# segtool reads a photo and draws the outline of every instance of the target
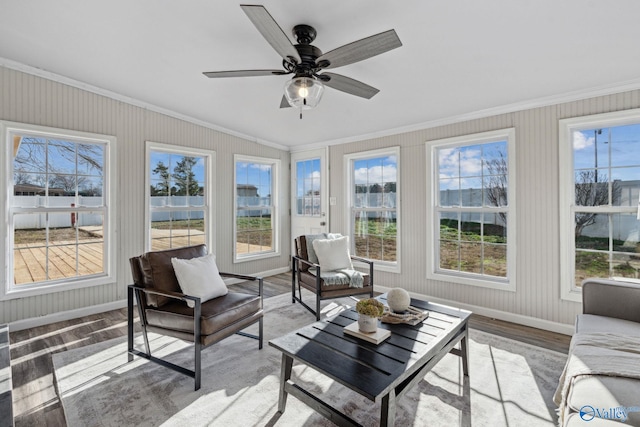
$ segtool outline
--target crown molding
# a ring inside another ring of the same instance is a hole
[[[83,82],[42,69],[23,64],[6,58],[0,57],[0,66],[32,75],[103,96],[135,106],[194,124],[200,126],[259,144],[286,151],[290,151],[290,147],[284,145],[250,136],[209,122],[198,119],[149,103]]]

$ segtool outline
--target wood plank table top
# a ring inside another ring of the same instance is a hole
[[[468,322],[471,312],[415,299],[411,299],[411,305],[430,312],[429,317],[417,325],[393,324],[381,323],[379,327],[390,330],[392,336],[378,345],[344,334],[343,328],[357,320],[357,313],[352,309],[304,327],[284,336],[272,340],[268,343],[283,353],[279,412],[284,412],[287,394],[292,394],[318,410],[318,405],[327,405],[304,391],[290,379],[293,360],[311,367],[371,400],[382,399],[381,425],[392,425],[395,414],[395,399],[400,397],[417,382],[445,355],[450,352],[462,356],[464,370],[467,375],[467,350]],[[358,425],[354,421],[341,414],[330,412],[341,420],[340,425]],[[386,304],[386,294],[377,298]],[[327,406],[323,412],[336,410]],[[459,342],[461,349],[454,348]]]

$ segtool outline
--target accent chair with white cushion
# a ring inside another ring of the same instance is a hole
[[[320,320],[320,301],[328,299],[358,295],[367,295],[373,298],[373,277],[374,263],[366,259],[350,255],[348,236],[343,236],[332,234],[320,234],[316,235],[302,235],[295,239],[295,254],[292,258],[292,303],[298,302],[315,315],[317,320]],[[305,288],[315,294],[315,310],[303,302],[301,288]],[[368,266],[367,271],[359,271],[357,263],[354,267],[352,260]]]
[[[215,256],[207,253],[205,244],[160,251],[150,252],[130,259],[134,284],[128,286],[128,343],[129,361],[133,360],[134,355],[142,357],[195,379],[195,391],[201,387],[201,350],[237,333],[258,340],[260,350],[263,344],[263,278],[219,272],[215,262]],[[192,370],[152,356],[147,335],[148,331],[194,342],[194,366]],[[133,314],[134,294],[136,299],[146,352],[135,349],[133,344],[134,324]],[[229,292],[222,277],[239,279],[255,283],[255,292]],[[252,335],[240,331],[259,322],[259,335]]]

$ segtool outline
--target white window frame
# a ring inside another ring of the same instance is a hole
[[[345,224],[347,228],[347,232],[350,237],[350,253],[355,255],[355,225],[353,221],[355,207],[353,206],[355,186],[354,177],[354,163],[359,160],[363,160],[380,157],[393,156],[396,158],[396,167],[397,171],[396,178],[396,228],[397,232],[396,239],[396,262],[374,260],[374,270],[401,274],[401,238],[402,234],[401,229],[401,181],[400,146],[386,148],[359,152],[344,155],[344,174],[346,186],[345,197]]]
[[[280,186],[279,179],[281,168],[281,163],[280,159],[251,156],[236,154],[234,156],[233,179],[233,263],[239,263],[280,256],[280,223],[279,218],[280,214],[279,201],[279,190]],[[271,184],[272,188],[271,197],[272,243],[273,247],[272,250],[257,253],[241,254],[237,254],[237,214],[238,210],[237,199],[237,163],[246,163],[272,165]]]
[[[0,300],[7,300],[108,284],[116,282],[117,261],[116,256],[116,214],[117,210],[115,193],[117,174],[115,162],[117,144],[116,137],[112,136],[6,121],[0,121],[0,131],[5,145],[0,152],[0,164],[3,171],[0,175],[0,198],[4,203],[5,209],[0,210],[0,222],[2,226],[0,233],[0,253],[4,254],[0,259],[1,282],[0,289]],[[98,209],[94,208],[77,207],[76,211],[81,212],[85,210],[102,210],[104,217],[103,230],[104,246],[103,261],[104,273],[83,277],[59,279],[29,284],[15,285],[13,273],[13,212],[27,212],[29,208],[11,208],[13,173],[13,143],[10,139],[12,133],[25,133],[51,138],[59,138],[86,143],[105,144],[103,172],[103,206]]]
[[[215,177],[216,153],[214,151],[150,141],[146,141],[145,158],[146,167],[145,180],[145,251],[151,251],[151,223],[152,213],[158,211],[181,211],[204,210],[205,232],[205,242],[209,253],[216,253],[215,242],[215,219],[214,215],[215,187],[216,186]],[[204,197],[204,206],[190,207],[192,206],[174,206],[152,207],[150,203],[151,173],[151,151],[161,152],[186,156],[203,157],[205,160],[205,174],[204,179],[206,186]]]
[[[575,226],[574,221],[576,208],[575,203],[575,186],[572,132],[587,129],[604,128],[636,124],[640,124],[640,108],[622,111],[564,119],[559,121],[559,142],[560,218],[559,224],[560,238],[560,258],[561,298],[569,301],[582,302],[582,291],[575,283]],[[640,207],[628,206],[602,206],[591,208],[603,214],[616,213],[636,213]],[[614,277],[611,279],[639,283],[640,281],[630,278]]]
[[[516,250],[517,246],[516,225],[516,144],[514,127],[498,130],[430,141],[426,142],[426,164],[431,165],[427,177],[426,187],[430,193],[427,199],[427,218],[431,218],[427,227],[427,236],[426,241],[430,248],[427,258],[427,279],[516,292]],[[477,212],[491,213],[506,210],[508,219],[507,224],[507,277],[503,278],[471,273],[457,272],[439,268],[439,245],[440,225],[438,220],[439,204],[438,149],[443,148],[452,148],[496,142],[507,140],[507,165],[508,171],[507,178],[508,182],[507,193],[508,206],[497,209],[489,207],[462,207],[455,210],[472,213]]]

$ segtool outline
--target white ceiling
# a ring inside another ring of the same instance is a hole
[[[318,108],[305,112],[301,121],[296,110],[279,108],[286,76],[210,79],[203,76],[202,71],[281,68],[281,58],[265,41],[236,2],[219,0],[94,0],[0,0],[0,64],[61,76],[63,81],[128,98],[145,105],[262,142],[296,149],[413,129],[439,123],[563,99],[640,88],[640,56],[638,52],[640,1],[634,0],[348,0],[260,1],[289,36],[294,25],[303,23],[314,26],[319,34],[313,44],[325,52],[358,39],[394,28],[404,46],[365,61],[339,68],[334,71],[381,89],[370,101],[327,88]]]

